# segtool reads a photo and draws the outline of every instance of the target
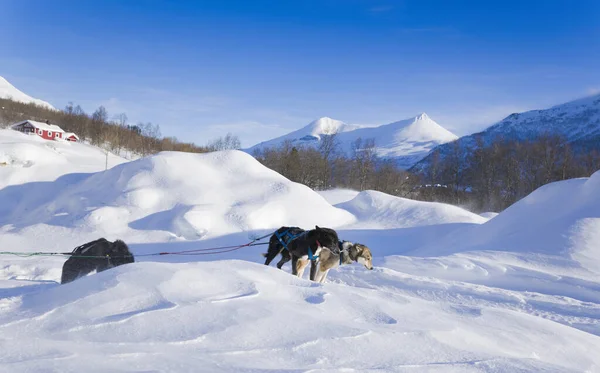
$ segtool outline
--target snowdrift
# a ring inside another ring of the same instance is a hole
[[[0,306],[0,323],[3,337],[20,343],[4,343],[1,362],[12,372],[57,371],[118,372],[181,371],[189,372],[346,371],[376,371],[531,372],[578,372],[597,368],[600,363],[598,337],[555,322],[507,308],[497,308],[491,305],[466,305],[458,303],[450,297],[441,303],[423,299],[413,291],[451,295],[453,291],[439,292],[434,283],[389,270],[362,272],[358,279],[385,284],[382,288],[329,284],[324,286],[295,278],[277,269],[238,261],[187,264],[137,263],[117,268],[61,286],[45,284],[11,289],[11,298]],[[456,287],[456,296],[466,290]]]
[[[199,155],[175,152],[164,152],[157,155],[119,165],[107,171],[93,174],[68,174],[51,183],[29,183],[0,190],[0,226],[9,224],[18,229],[41,225],[83,230],[112,236],[132,237],[131,230],[163,232],[163,240],[168,237],[194,240],[237,232],[277,228],[285,223],[310,228],[316,224],[331,227],[335,227],[352,222],[355,218],[347,212],[329,205],[322,197],[307,187],[290,181],[263,166],[251,156],[239,151],[226,151]]]
[[[483,225],[472,227],[445,242],[443,246],[456,248],[460,251],[489,250],[523,253],[528,253],[559,256],[576,260],[584,267],[595,272],[600,272],[600,182],[600,171],[595,173],[589,178],[582,178],[556,182],[543,186],[510,207]]]
[[[356,197],[359,192],[354,190],[348,189],[343,189],[337,188],[333,189],[318,191],[319,194],[323,197],[332,205],[336,205],[341,203],[346,202]]]
[[[402,228],[453,223],[467,223],[480,224],[486,222],[486,218],[455,206],[441,203],[417,201],[393,196],[383,193],[369,190],[358,193],[352,200],[336,205],[338,207],[346,210],[355,215],[361,228],[387,229],[394,228]]]

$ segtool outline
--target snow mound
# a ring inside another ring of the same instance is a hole
[[[0,130],[0,189],[8,186],[40,181],[52,181],[63,175],[70,173],[89,173],[104,170],[107,164],[106,152],[99,148],[85,144],[62,141],[53,141],[45,140],[35,135],[28,135],[12,130]],[[128,161],[109,152],[108,157],[108,168]]]
[[[589,270],[600,273],[600,238],[598,234],[600,226],[600,170],[588,178],[573,179],[551,183],[539,188],[528,196],[508,208],[485,224],[475,227],[471,231],[460,234],[450,243],[445,246],[460,247],[460,251],[485,250],[493,250],[524,253],[534,253],[564,257],[573,259]]]
[[[481,216],[487,219],[492,219],[498,215],[500,213],[492,212],[484,212],[479,214],[481,215]]]
[[[358,191],[347,189],[335,188],[337,189],[332,189],[328,190],[318,191],[319,194],[328,201],[331,205],[336,205],[340,203],[346,202],[356,197],[359,193]]]
[[[3,337],[18,342],[4,344],[0,366],[15,372],[44,370],[49,364],[58,371],[108,372],[191,371],[197,372],[336,371],[431,371],[432,366],[441,366],[440,371],[473,372],[592,371],[600,365],[600,357],[594,353],[600,345],[597,337],[556,322],[506,308],[497,307],[481,298],[481,304],[467,305],[465,298],[485,297],[485,290],[458,284],[447,290],[437,288],[434,281],[389,270],[362,271],[354,278],[361,283],[369,279],[385,285],[380,287],[333,284],[319,285],[298,279],[274,268],[240,261],[221,261],[206,263],[169,264],[165,263],[137,263],[120,267],[64,285],[41,283],[10,289],[11,297],[3,301],[0,313]],[[437,302],[421,298],[418,291],[445,299]],[[494,296],[502,300],[502,293],[494,292]]]
[[[32,103],[49,109],[56,110],[53,106],[46,102],[42,100],[36,99],[22,92],[15,87],[4,78],[0,76],[0,98],[5,98],[20,102],[28,104]]]
[[[262,165],[248,154],[236,150],[203,154],[168,152],[119,165],[107,171],[93,174],[72,174],[63,176],[53,183],[32,183],[0,190],[0,225],[11,224],[17,227],[29,227],[41,224],[71,228],[77,228],[116,235],[125,235],[131,230],[162,231],[183,239],[197,239],[245,231],[277,228],[282,225],[296,225],[309,228],[316,224],[333,227],[354,221],[354,216],[330,205],[323,198],[306,186],[292,182]]]
[[[353,199],[335,206],[346,210],[356,216],[358,225],[363,228],[379,229],[402,228],[453,223],[472,223],[477,224],[484,223],[487,219],[456,206],[441,203],[417,201],[393,196],[383,193],[369,190],[361,192]]]

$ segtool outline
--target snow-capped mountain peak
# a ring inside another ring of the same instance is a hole
[[[434,121],[425,113],[423,113],[413,118],[403,120],[389,124],[388,126],[393,129],[394,135],[397,139],[418,141],[432,141],[440,143],[444,143],[456,140],[458,137]]]
[[[336,134],[340,150],[348,154],[358,139],[366,140],[371,139],[375,140],[376,153],[381,157],[396,159],[400,167],[406,168],[411,166],[426,155],[435,146],[452,141],[459,138],[434,121],[425,112],[414,117],[384,125],[368,127],[348,124],[328,117],[319,118],[300,129],[280,137],[256,145],[246,150],[252,154],[255,150],[278,147],[285,142],[290,142],[296,146],[318,146],[322,136]]]
[[[321,135],[331,135],[351,130],[356,128],[356,126],[350,126],[342,121],[336,120],[329,117],[322,117],[310,123],[310,124],[305,127],[309,132],[310,130],[310,135],[314,136],[318,138]]]
[[[24,93],[15,87],[9,82],[4,78],[0,75],[0,98],[7,98],[16,101],[24,103],[32,103],[54,110],[56,110],[52,105],[45,101],[34,98]]]

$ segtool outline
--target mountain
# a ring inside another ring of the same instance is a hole
[[[374,127],[363,127],[355,125],[349,125],[344,122],[325,117],[312,122],[304,128],[265,142],[260,143],[246,150],[251,154],[258,150],[277,147],[287,141],[296,146],[318,146],[322,140],[322,136],[336,134],[340,149],[349,155],[355,142],[360,138],[364,140],[371,138],[375,140],[376,154],[381,158],[390,158],[395,159],[400,167],[407,168],[428,154],[434,147],[454,140],[458,137],[435,122],[427,114],[423,113],[413,118]]]
[[[52,105],[47,102],[32,97],[26,94],[19,90],[10,83],[4,78],[0,75],[0,98],[5,98],[24,103],[31,103],[45,107],[54,110],[56,110]]]
[[[544,135],[557,135],[564,136],[569,144],[575,149],[583,150],[599,146],[600,142],[600,94],[558,105],[542,110],[533,110],[521,113],[514,113],[483,131],[478,133],[462,137],[457,142],[462,149],[472,149],[476,147],[476,140],[479,136],[486,145],[491,143],[496,139],[501,138],[520,141],[532,140]],[[436,147],[442,157],[449,153],[453,145],[449,144],[443,144]],[[431,159],[429,155],[415,166],[414,170],[422,170],[429,165]]]

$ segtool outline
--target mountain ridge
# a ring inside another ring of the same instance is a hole
[[[288,141],[294,146],[302,146],[315,147],[319,145],[322,136],[335,134],[341,151],[347,155],[351,154],[353,145],[359,140],[375,139],[375,151],[378,157],[395,159],[399,167],[408,168],[428,154],[431,149],[440,144],[455,140],[457,136],[434,121],[425,112],[415,116],[407,119],[372,127],[353,125],[327,117],[320,118],[297,130],[276,138],[255,145],[245,150],[249,153],[277,147]]]
[[[534,140],[545,135],[557,135],[565,138],[567,143],[576,150],[583,151],[599,147],[600,141],[600,93],[580,98],[545,109],[539,109],[531,110],[520,113],[513,113],[482,131],[461,137],[457,141],[460,148],[464,150],[472,150],[478,147],[478,137],[485,147],[497,139],[501,139],[520,141]],[[431,152],[426,157],[415,164],[411,169],[415,171],[422,171],[430,165],[432,158]],[[438,152],[441,159],[451,152],[454,142],[439,145],[432,150]]]
[[[51,104],[47,102],[30,96],[21,91],[14,86],[7,80],[4,77],[0,76],[0,98],[10,99],[27,104],[32,103],[53,110],[57,110]]]

